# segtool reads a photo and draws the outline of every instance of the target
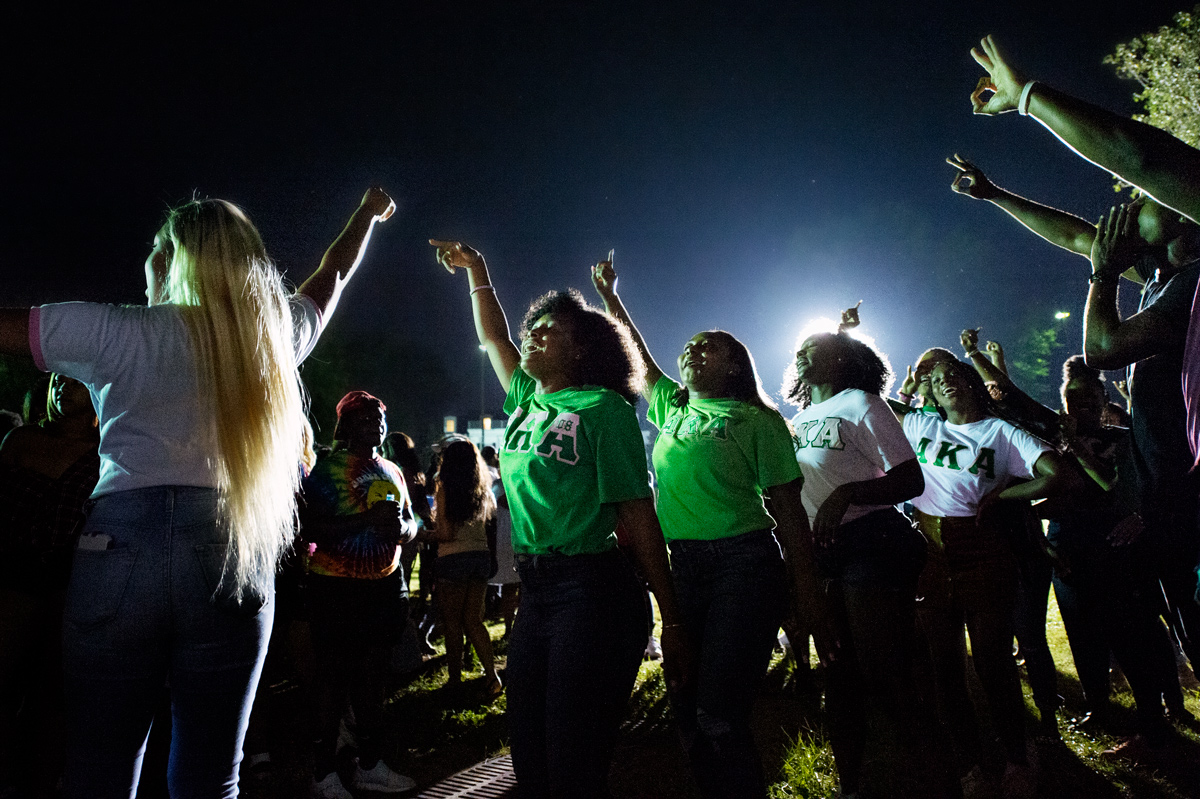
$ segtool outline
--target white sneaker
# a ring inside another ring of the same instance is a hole
[[[643,658],[650,660],[662,660],[662,652],[658,637],[650,636]]]
[[[319,783],[313,777],[310,782],[309,792],[312,799],[354,799],[353,795],[345,788],[338,773],[335,771],[328,774]]]
[[[416,783],[413,779],[395,772],[380,759],[372,769],[364,770],[356,763],[355,775],[352,781],[352,788],[385,793],[399,793],[412,790],[416,787]]]

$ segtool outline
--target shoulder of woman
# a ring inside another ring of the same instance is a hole
[[[18,456],[32,446],[42,445],[49,437],[38,425],[30,424],[25,424],[10,431],[0,443],[0,462],[11,464]]]

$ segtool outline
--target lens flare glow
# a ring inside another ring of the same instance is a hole
[[[801,327],[800,332],[795,341],[797,350],[806,339],[813,335],[821,333],[837,333],[839,325],[837,322],[825,317],[818,317],[810,320]],[[856,339],[862,341],[878,351],[879,348],[875,339],[864,332],[860,326],[846,330],[847,334]]]

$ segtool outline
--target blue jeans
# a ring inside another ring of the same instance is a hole
[[[993,525],[978,526],[973,516],[937,519],[921,515],[922,523],[939,523],[944,547],[931,540],[927,564],[920,575],[918,621],[931,661],[943,744],[954,753],[958,774],[966,774],[982,758],[982,742],[967,685],[967,654],[963,628],[965,623],[971,642],[971,660],[985,693],[992,721],[1010,762],[1025,763],[1026,748],[1023,700],[1019,674],[1012,649],[1014,612],[1017,594],[1017,566],[1000,530]]]
[[[607,778],[615,739],[633,687],[648,634],[645,621],[643,591],[624,555],[614,552],[598,555],[554,556],[517,556],[523,596],[508,650],[507,681],[507,709],[513,766],[521,799],[608,797]]]
[[[766,787],[760,759],[751,734],[750,717],[757,690],[766,671],[788,599],[787,573],[779,546],[769,529],[716,540],[674,540],[670,542],[672,575],[683,623],[699,654],[697,678],[686,692],[671,692],[672,709],[702,797],[766,797]]]
[[[907,519],[893,509],[879,510],[841,526],[836,535],[844,541],[863,541],[862,547],[849,547],[836,559],[837,571],[827,575],[826,590],[831,625],[839,642],[836,651],[828,654],[826,693],[827,722],[842,793],[893,797],[930,796],[920,789],[919,764],[914,752],[914,693],[912,665],[917,579],[922,563],[922,539]]]
[[[64,625],[64,661],[68,734],[64,796],[92,799],[134,796],[157,699],[166,684],[170,690],[173,729],[167,782],[172,797],[236,797],[242,744],[273,621],[274,603],[252,596],[237,604],[226,589],[217,592],[227,540],[217,524],[215,492],[211,489],[166,486],[113,493],[97,500],[85,524],[68,589]]]

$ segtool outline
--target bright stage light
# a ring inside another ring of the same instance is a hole
[[[800,333],[795,340],[797,349],[809,336],[821,333],[837,333],[839,325],[837,322],[825,317],[819,317],[811,320],[801,327]],[[860,326],[846,330],[848,335],[867,344],[878,351],[878,346],[874,338],[866,334]]]

